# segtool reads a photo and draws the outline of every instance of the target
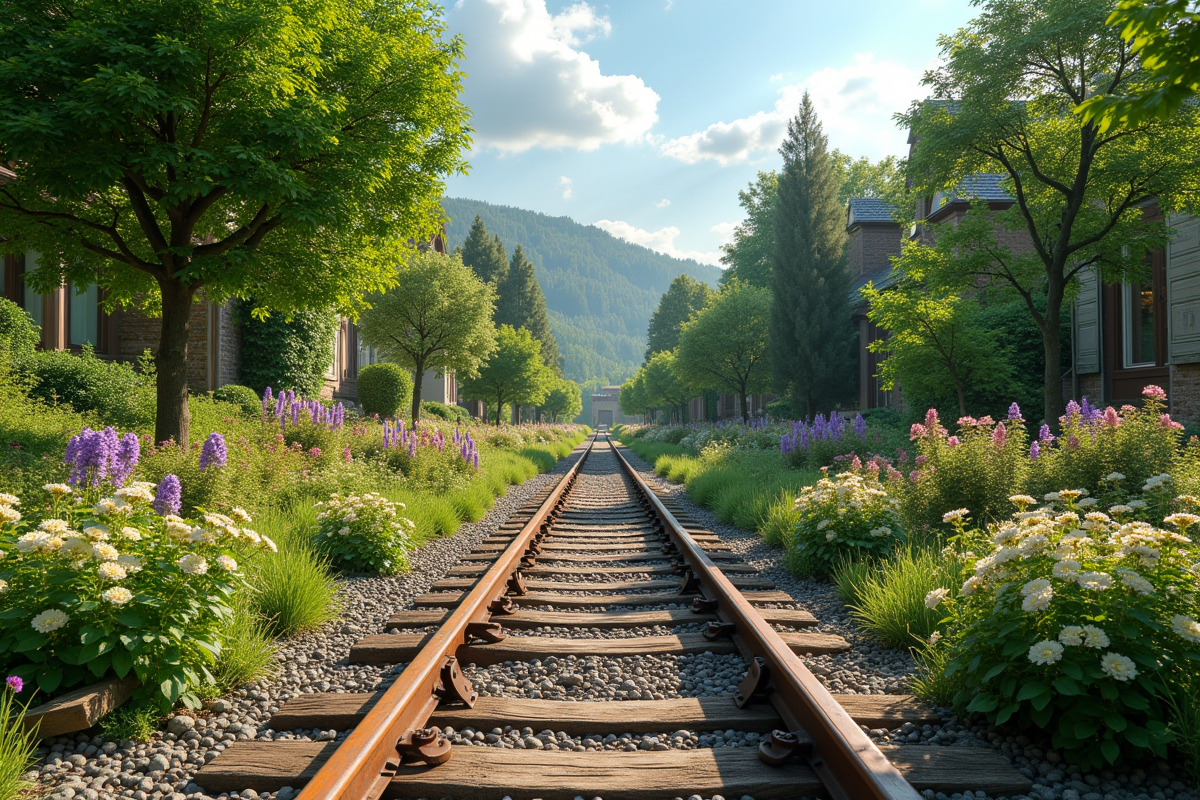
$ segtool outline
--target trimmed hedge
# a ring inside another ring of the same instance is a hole
[[[303,396],[315,396],[323,386],[325,372],[330,363],[334,337],[338,326],[337,316],[329,310],[295,312],[289,321],[279,311],[264,319],[257,319],[250,314],[252,304],[240,303],[238,315],[242,333],[241,382],[260,394],[270,385],[276,392],[290,389]]]
[[[216,400],[226,402],[238,406],[247,416],[258,416],[261,412],[261,398],[255,390],[247,386],[235,384],[228,384],[215,389],[212,396]]]
[[[357,382],[358,386],[359,401],[365,414],[377,414],[382,418],[395,417],[398,411],[409,404],[412,397],[413,383],[412,378],[408,371],[398,365],[390,363],[380,363],[366,366],[359,370]]]

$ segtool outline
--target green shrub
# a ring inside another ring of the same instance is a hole
[[[910,545],[879,561],[861,562],[865,567],[843,565],[833,573],[841,595],[848,600],[851,615],[859,626],[893,647],[908,648],[928,640],[938,630],[944,614],[925,605],[930,592],[941,586],[957,586],[962,582],[963,562],[935,551]]]
[[[241,303],[238,314],[242,337],[242,356],[240,381],[261,395],[269,385],[276,393],[290,389],[301,395],[315,395],[323,386],[338,325],[337,314],[327,310],[297,311],[287,320],[281,313],[273,313],[264,320],[251,315],[252,303]]]
[[[133,701],[101,718],[100,726],[108,740],[116,742],[126,741],[147,742],[153,737],[163,719],[163,714],[156,705]]]
[[[227,384],[216,389],[213,393],[213,399],[238,406],[241,411],[248,416],[255,417],[260,415],[262,411],[261,400],[257,392],[249,387],[236,384]]]
[[[17,304],[0,296],[0,372],[6,373],[8,369],[22,365],[34,354],[39,338],[39,330],[29,315]]]
[[[376,493],[346,496],[333,495],[327,500],[317,502],[319,527],[313,537],[314,546],[339,570],[350,572],[390,575],[405,571],[408,566],[407,553],[415,523],[399,514],[406,509],[404,505],[391,502]]]
[[[832,479],[822,477],[815,485],[802,489],[796,505],[799,518],[788,552],[788,566],[798,574],[810,577],[825,577],[831,573],[835,564],[887,555],[901,539],[901,526],[898,511],[899,502],[889,496],[878,481],[868,476],[845,471]]]
[[[36,760],[34,754],[37,744],[36,732],[27,732],[22,723],[22,712],[15,692],[0,683],[0,800],[19,800],[31,787],[21,778]]]
[[[30,395],[47,403],[66,403],[77,412],[95,412],[103,424],[126,428],[145,427],[154,420],[155,396],[153,382],[127,364],[96,358],[90,345],[86,345],[79,354],[63,351],[38,351],[25,363],[33,379]]]
[[[394,418],[402,408],[406,408],[411,403],[413,386],[412,378],[408,371],[398,365],[389,363],[381,363],[366,366],[359,370],[358,381],[359,400],[364,413],[368,415],[377,414],[381,418]]]
[[[467,423],[472,419],[470,414],[466,409],[456,405],[448,405],[433,401],[422,401],[421,405],[422,415],[432,416],[446,421],[458,423]]]

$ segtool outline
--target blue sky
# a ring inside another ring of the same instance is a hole
[[[446,193],[570,217],[663,252],[713,263],[741,215],[736,196],[760,170],[778,166],[777,147],[804,89],[810,90],[833,147],[872,159],[905,152],[905,135],[890,118],[924,93],[919,78],[938,58],[937,37],[967,23],[974,11],[967,0],[915,0],[819,2],[808,0],[635,0],[594,4],[548,0],[460,0],[446,8],[449,28],[466,39],[464,99],[474,112],[475,144],[469,156],[470,174],[450,179]]]

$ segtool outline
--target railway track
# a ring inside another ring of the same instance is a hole
[[[863,729],[934,721],[937,717],[908,696],[830,694],[804,665],[802,656],[849,650],[843,638],[811,631],[819,622],[747,565],[675,503],[657,496],[608,438],[599,435],[575,450],[572,467],[555,486],[545,489],[388,625],[389,631],[365,637],[351,648],[350,661],[405,666],[390,687],[373,693],[301,695],[287,702],[270,720],[272,730],[313,729],[350,731],[341,741],[250,741],[237,743],[202,768],[194,780],[209,793],[298,787],[301,800],[374,800],[378,798],[607,798],[669,798],[688,795],[775,798],[803,797],[916,799],[920,790],[987,792],[992,797],[1025,793],[1032,784],[992,749],[917,746],[876,748]],[[481,698],[462,668],[555,659],[580,668],[574,684],[603,685],[603,673],[582,671],[590,659],[703,654],[741,654],[748,668],[736,692],[725,696],[593,702],[505,697],[499,685]],[[596,746],[608,735],[724,730],[760,733],[759,747],[657,748],[616,752]],[[495,732],[522,729],[545,732],[554,749],[515,747]],[[486,746],[452,745],[449,732],[467,729]]]

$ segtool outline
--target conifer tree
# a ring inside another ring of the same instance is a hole
[[[463,262],[472,269],[480,279],[497,287],[506,280],[508,269],[508,261],[506,252],[498,237],[490,236],[480,217],[476,215],[470,230],[460,250]]]
[[[496,320],[497,324],[509,324],[516,328],[529,330],[533,337],[540,342],[543,361],[559,378],[562,374],[558,343],[551,330],[545,298],[537,280],[534,266],[525,255],[521,245],[517,245],[509,265],[507,277],[499,289],[500,297]]]
[[[848,312],[849,276],[844,262],[845,244],[844,215],[838,199],[839,177],[809,95],[805,93],[797,116],[788,122],[788,136],[782,145],[783,167],[778,180],[773,278],[774,295],[770,319],[770,350],[776,391],[789,396],[796,412],[808,415],[832,409],[852,384],[854,360],[852,356],[853,333]]]

